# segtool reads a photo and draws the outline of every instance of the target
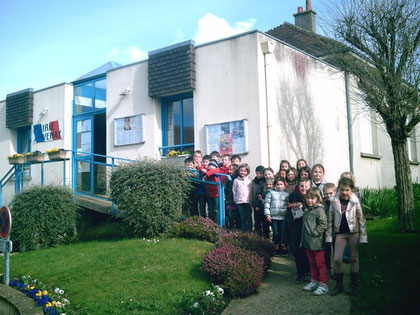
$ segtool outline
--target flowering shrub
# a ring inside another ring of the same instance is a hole
[[[224,230],[212,220],[208,218],[204,218],[200,216],[194,216],[189,218],[182,222],[175,224],[174,228],[174,232],[178,237],[193,238],[203,240],[211,242],[216,242],[220,233]]]
[[[62,149],[57,148],[54,148],[46,150],[46,152],[47,154],[56,153],[60,151],[60,150],[64,150]]]
[[[264,273],[264,261],[260,256],[246,249],[234,245],[226,244],[211,249],[203,258],[202,270],[206,271],[211,276],[215,282],[223,285],[232,296],[247,296],[255,292],[261,283]]]
[[[44,313],[54,315],[61,314],[65,314],[66,309],[70,302],[69,300],[64,297],[64,290],[57,288],[48,290],[46,286],[36,279],[32,279],[31,276],[23,276],[9,282],[9,286],[18,290],[22,292],[29,297],[35,300],[37,306],[39,306],[43,309]]]
[[[225,233],[220,233],[217,243],[217,246],[221,246],[224,244],[235,245],[240,247],[254,252],[258,254],[263,259],[264,263],[264,272],[266,272],[271,264],[271,258],[274,254],[275,248],[274,244],[269,240],[255,233],[247,233],[236,231],[230,231]]]
[[[9,155],[8,157],[9,159],[14,158],[24,157],[24,155],[20,153],[15,153],[17,154]]]
[[[185,314],[212,314],[219,313],[225,305],[223,298],[224,291],[221,287],[212,284],[211,290],[207,290],[202,293],[197,291],[184,295],[180,298],[179,303]]]
[[[38,155],[42,154],[42,152],[37,150],[32,152],[28,152],[27,151],[26,156]]]

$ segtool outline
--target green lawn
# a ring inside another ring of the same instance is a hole
[[[360,288],[360,294],[352,299],[352,314],[418,314],[419,307],[420,255],[419,211],[417,211],[417,232],[408,234],[399,232],[396,218],[390,219],[386,218],[367,222],[368,238],[368,244],[360,248],[360,275],[361,279]]]
[[[135,314],[176,313],[177,301],[184,293],[196,290],[203,291],[210,288],[210,284],[204,273],[200,269],[202,255],[212,248],[213,244],[201,241],[173,238],[163,238],[157,243],[153,243],[140,239],[134,239],[114,241],[94,241],[74,244],[16,254],[11,256],[11,278],[22,274],[30,275],[53,287],[59,287],[64,290],[72,305],[72,310],[78,314]]]

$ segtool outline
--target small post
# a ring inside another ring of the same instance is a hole
[[[6,248],[6,251],[4,253],[5,258],[4,271],[4,283],[7,287],[9,285],[10,279],[10,254],[8,250]],[[10,242],[10,236],[8,236],[6,240],[8,241],[6,242]]]

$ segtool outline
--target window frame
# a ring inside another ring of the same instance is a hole
[[[193,143],[185,143],[184,140],[184,100],[191,98],[193,103],[193,130],[194,128],[194,101],[193,92],[184,93],[175,95],[161,98],[161,102],[162,110],[161,114],[162,126],[162,147],[158,148],[161,150],[161,155],[164,156],[171,150],[177,150],[184,151],[185,148],[190,147],[194,147],[195,138]],[[168,145],[168,124],[167,116],[168,110],[168,104],[176,101],[180,101],[180,144]]]
[[[103,111],[106,111],[107,105],[106,107],[107,98],[106,100],[106,96],[107,86],[105,89],[105,107],[102,107],[96,108],[95,105],[97,97],[96,84],[94,83],[105,80],[106,84],[107,82],[107,76],[105,75],[100,75],[98,76],[97,76],[82,80],[74,82],[73,83],[73,116],[86,115],[84,114],[90,113],[94,114],[95,113]],[[76,113],[76,100],[75,102],[76,96],[75,89],[82,86],[86,85],[92,83],[93,87],[93,91],[91,99],[92,103],[90,110],[86,111],[83,111],[79,113]]]

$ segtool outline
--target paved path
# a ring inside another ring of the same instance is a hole
[[[308,279],[302,284],[295,284],[295,266],[293,258],[289,255],[289,257],[273,257],[272,261],[272,265],[265,278],[263,283],[259,289],[259,293],[243,299],[237,299],[233,300],[224,311],[222,315],[272,314],[350,314],[350,301],[349,297],[343,294],[336,296],[332,296],[328,294],[321,296],[315,296],[310,292],[305,291],[301,288],[310,280]],[[348,281],[348,265],[345,264],[346,273],[344,282],[346,287]],[[335,281],[330,279],[329,283],[330,291],[335,285]]]

